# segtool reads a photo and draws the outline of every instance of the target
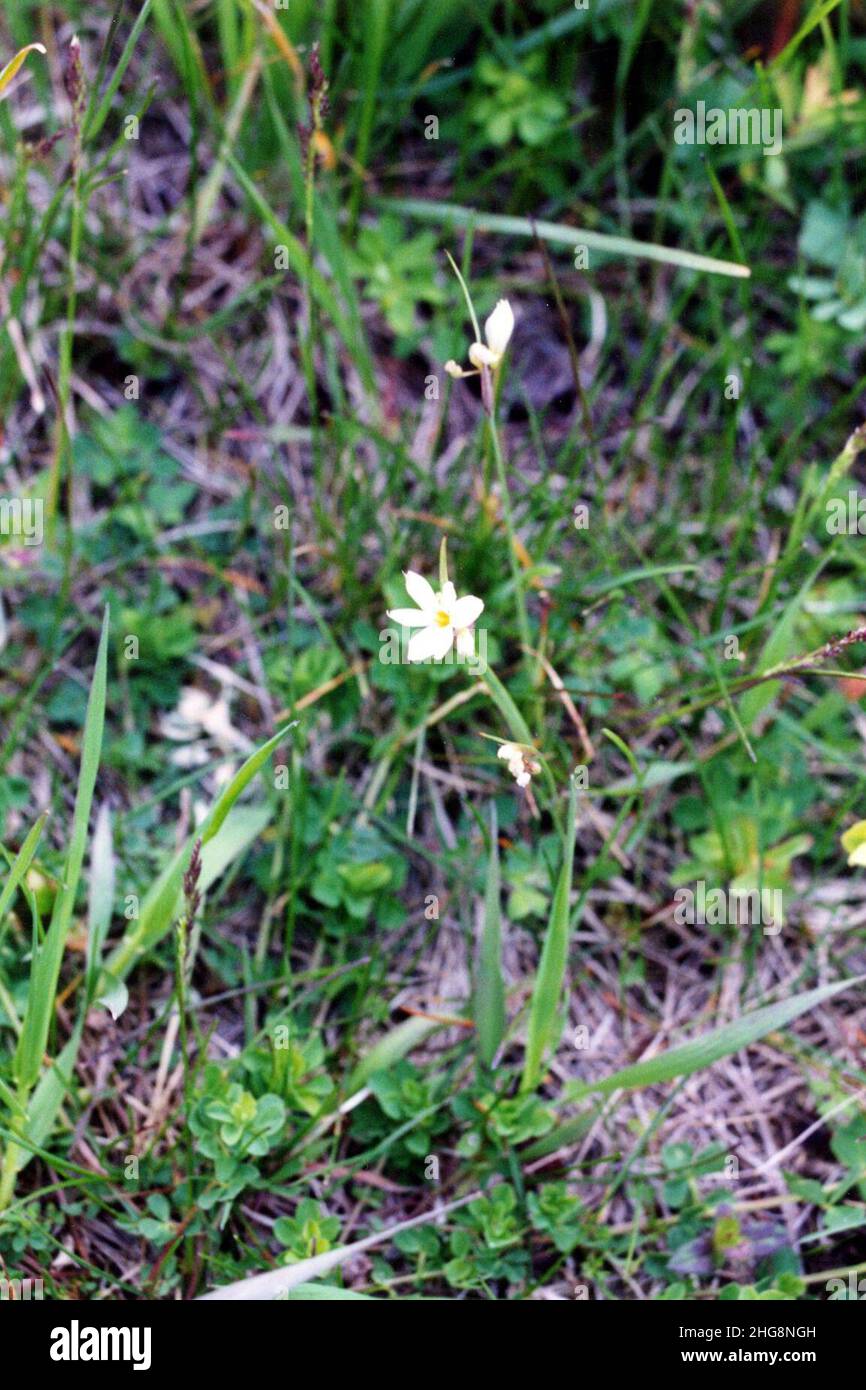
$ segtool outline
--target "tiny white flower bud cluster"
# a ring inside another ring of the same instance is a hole
[[[455,379],[476,375],[485,367],[495,372],[501,363],[514,329],[514,315],[508,300],[499,300],[485,324],[486,344],[475,342],[469,347],[468,356],[475,371],[466,371],[453,359],[445,363],[445,371]]]
[[[531,777],[540,771],[540,765],[530,757],[526,749],[517,744],[506,742],[501,745],[497,753],[498,758],[507,761],[509,770],[521,788],[527,787],[531,781]]]

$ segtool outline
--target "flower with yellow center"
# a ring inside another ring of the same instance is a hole
[[[466,371],[452,359],[445,364],[445,371],[453,377],[459,378],[477,375],[484,367],[494,371],[498,369],[510,341],[514,327],[514,315],[508,300],[500,299],[486,321],[484,330],[487,343],[473,342],[468,351],[469,359],[476,371]]]
[[[432,659],[442,660],[454,644],[459,655],[470,658],[474,655],[474,641],[471,629],[484,609],[484,602],[479,598],[469,595],[458,598],[452,581],[446,581],[438,593],[421,574],[410,571],[404,575],[408,594],[418,607],[392,610],[386,615],[392,620],[408,627],[417,629],[410,640],[406,656],[411,663]]]

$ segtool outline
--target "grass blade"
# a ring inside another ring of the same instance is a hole
[[[356,1094],[374,1073],[388,1069],[422,1042],[429,1034],[443,1025],[436,1020],[420,1017],[410,1017],[396,1026],[377,1042],[359,1062],[348,1079],[345,1090],[348,1095]]]
[[[803,1014],[837,994],[865,981],[866,975],[856,977],[822,986],[753,1011],[697,1040],[666,1051],[658,1056],[622,1069],[596,1082],[578,1083],[566,1089],[566,1097],[571,1100],[598,1093],[606,1094],[619,1089],[649,1086],[691,1074],[710,1066],[723,1057],[738,1051],[772,1032],[782,1028]]]
[[[84,728],[81,763],[73,817],[73,828],[62,883],[56,897],[49,929],[32,964],[27,1009],[15,1059],[15,1074],[18,1086],[29,1092],[38,1077],[47,1041],[63,954],[83,865],[91,807],[100,758],[105,717],[109,612],[106,608],[88,701]]]
[[[530,1090],[537,1086],[546,1052],[557,1044],[560,1030],[559,1005],[567,962],[572,878],[578,788],[576,779],[572,776],[569,792],[569,803],[563,849],[563,861],[552,905],[531,1003],[524,1069],[521,1090]]]
[[[596,1082],[572,1085],[566,1088],[563,1099],[573,1101],[618,1090],[652,1085],[685,1077],[739,1051],[791,1022],[814,1007],[846,989],[865,980],[866,975],[820,987],[751,1012],[697,1040],[667,1051],[656,1057],[620,1070]],[[522,1161],[532,1161],[574,1143],[583,1138],[597,1118],[596,1110],[592,1109],[569,1120],[521,1152]]]
[[[491,841],[485,897],[483,930],[478,962],[475,1001],[475,1015],[478,1053],[481,1063],[487,1067],[491,1066],[504,1034],[506,1025],[505,990],[502,968],[501,886],[496,807],[491,803]]]
[[[535,237],[554,243],[573,247],[582,246],[613,256],[631,256],[663,263],[676,267],[738,278],[748,278],[751,274],[749,267],[737,263],[665,246],[545,221],[534,221],[523,217],[486,213],[453,204],[421,199],[378,199],[379,205],[421,220],[459,227],[471,227],[476,231]]]
[[[0,939],[2,939],[4,917],[19,885],[24,878],[32,860],[49,814],[46,810],[37,820],[26,837],[10,869],[9,875],[0,894]]]
[[[175,919],[182,880],[195,839],[200,837],[203,848],[203,888],[207,887],[229,862],[246,848],[271,819],[271,807],[241,807],[231,823],[225,824],[238,799],[294,725],[290,724],[282,729],[249,757],[217,799],[199,831],[170,859],[142,903],[140,917],[134,921],[106,963],[105,972],[121,981],[137,961],[150,951],[167,933]]]
[[[91,846],[90,881],[86,967],[87,995],[92,998],[101,959],[102,948],[110,925],[115,881],[115,865],[112,842],[111,818],[107,804],[103,804],[98,814]]]

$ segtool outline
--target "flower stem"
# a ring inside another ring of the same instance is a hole
[[[523,577],[519,561],[514,524],[503,453],[494,410],[488,413],[488,422],[499,484],[501,491],[504,522],[509,541],[509,562],[514,590],[518,624],[521,642],[524,647],[532,647],[532,643],[523,584]]]

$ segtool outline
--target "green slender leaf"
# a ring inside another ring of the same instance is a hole
[[[391,18],[392,0],[376,0],[376,3],[367,7],[365,18],[365,41],[362,48],[363,68],[360,119],[355,149],[353,186],[350,204],[350,223],[354,229],[361,200],[364,173],[376,114],[381,105],[379,86],[383,61],[386,53]]]
[[[493,700],[503,717],[513,738],[518,742],[531,747],[533,742],[530,731],[524,719],[510,695],[491,668],[487,667],[483,672],[482,678]]]
[[[595,598],[612,591],[627,587],[638,582],[665,575],[700,571],[700,565],[691,563],[668,564],[637,568],[621,572],[614,577],[586,584],[584,591],[587,595]]]
[[[111,919],[115,880],[115,865],[112,842],[111,818],[107,804],[103,804],[98,814],[91,845],[90,870],[90,889],[88,915],[88,935],[86,965],[86,981],[88,998],[92,997],[92,992],[100,965],[102,950]]]
[[[443,1025],[437,1020],[418,1017],[411,1017],[396,1026],[374,1045],[355,1067],[345,1086],[346,1095],[351,1095],[363,1088],[369,1078],[377,1072],[387,1070],[422,1042],[432,1032]]]
[[[505,989],[502,968],[501,885],[496,809],[494,801],[491,805],[491,841],[485,897],[483,928],[478,961],[475,997],[475,1018],[477,1033],[477,1047],[479,1058],[484,1066],[491,1067],[506,1028]]]
[[[27,835],[16,857],[11,866],[9,874],[0,893],[0,935],[2,935],[2,927],[4,916],[8,909],[19,885],[25,877],[33,858],[44,827],[49,815],[46,810],[38,819]]]
[[[121,941],[109,956],[99,979],[99,989],[108,988],[110,975],[114,981],[123,980],[138,961],[151,952],[167,933],[178,917],[183,878],[195,841],[194,835],[168,862],[141,904],[139,918],[131,923]],[[216,836],[203,846],[201,888],[205,892],[221,875],[259,836],[273,817],[273,809],[268,803],[235,806]]]
[[[569,1085],[564,1092],[563,1101],[573,1101],[622,1089],[647,1086],[682,1078],[709,1067],[722,1058],[733,1054],[786,1025],[835,994],[866,980],[865,975],[818,988],[751,1012],[695,1041],[667,1051],[652,1059],[623,1069],[597,1082]],[[579,1142],[588,1132],[598,1116],[594,1107],[569,1120],[520,1152],[522,1161],[529,1162]]]
[[[135,963],[151,950],[168,931],[176,918],[183,877],[196,838],[201,838],[203,872],[202,887],[206,889],[215,876],[259,834],[272,815],[271,807],[241,808],[249,814],[238,816],[231,829],[224,824],[239,798],[295,724],[288,724],[247,759],[217,799],[199,830],[165,866],[142,903],[138,920],[133,922],[107,961],[105,970],[117,980],[123,980]],[[220,845],[215,844],[221,832],[225,832]],[[215,845],[215,853],[209,853],[210,844]],[[220,867],[211,871],[212,863]]]
[[[100,132],[110,112],[113,101],[132,58],[140,35],[147,21],[153,0],[146,0],[139,11],[121,55],[113,69],[109,83],[97,109],[88,115],[85,121],[84,139],[88,142],[94,140]]]
[[[554,897],[531,1002],[524,1068],[521,1089],[531,1091],[538,1083],[545,1054],[556,1046],[561,1028],[559,1009],[568,956],[570,907],[578,790],[576,778],[571,776],[567,820],[563,846],[563,861]]]
[[[0,1081],[0,1099],[7,1108],[9,1114],[19,1120],[26,1120],[27,1113],[15,1094],[1,1078]]]
[[[722,1058],[740,1050],[772,1032],[781,1029],[803,1014],[837,994],[865,981],[866,974],[820,987],[750,1012],[699,1039],[622,1069],[598,1081],[576,1083],[565,1088],[565,1099],[573,1100],[597,1093],[607,1094],[618,1089],[650,1086],[703,1070]]]
[[[14,1072],[19,1088],[25,1091],[31,1089],[38,1077],[47,1041],[63,954],[83,865],[91,807],[101,752],[105,715],[109,613],[106,608],[88,701],[83,737],[81,762],[73,818],[72,834],[62,882],[57,894],[49,928],[31,966],[27,1009],[16,1053]]]
[[[380,198],[376,202],[385,209],[389,208],[421,220],[459,227],[471,227],[480,232],[497,232],[507,235],[537,237],[550,242],[570,246],[583,246],[612,255],[639,257],[678,267],[739,278],[748,278],[751,272],[748,266],[670,247],[592,231],[587,229],[522,217],[488,213],[452,204],[429,200],[405,198]]]
[[[200,837],[204,846],[215,837],[235,803],[291,729],[296,726],[297,720],[284,727],[246,760],[218,798],[203,825]]]
[[[53,1130],[59,1110],[70,1088],[83,1030],[85,1015],[83,1011],[70,1038],[54,1061],[45,1069],[29,1101],[27,1122],[24,1128],[24,1135],[28,1142],[38,1148],[43,1146]],[[16,1171],[20,1171],[32,1157],[32,1152],[18,1149],[16,1161]]]

